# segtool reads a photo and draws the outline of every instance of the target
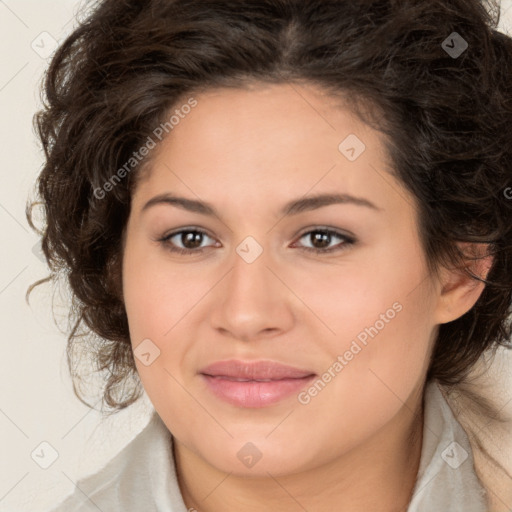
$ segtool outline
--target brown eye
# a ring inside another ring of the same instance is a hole
[[[327,253],[335,251],[345,250],[348,246],[352,245],[357,241],[353,238],[329,229],[315,229],[301,235],[300,239],[304,238],[311,242],[312,247],[301,247],[303,250],[310,251],[317,253]],[[335,238],[343,240],[341,244],[339,242],[336,246],[329,247]]]
[[[196,231],[184,231],[177,235],[179,236],[178,240],[184,245],[186,249],[195,249],[201,246],[204,234]]]
[[[200,253],[207,247],[200,247],[206,238],[210,238],[206,232],[196,229],[185,229],[183,230],[177,231],[165,236],[159,240],[166,248],[172,252],[183,253],[181,254]],[[179,244],[183,245],[180,248]]]

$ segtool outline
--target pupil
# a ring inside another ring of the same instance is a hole
[[[320,242],[320,246],[318,247],[322,248],[328,246],[330,241],[330,235],[327,233],[320,232],[316,232],[313,236],[314,240],[313,245],[315,245],[315,242]]]
[[[192,249],[197,247],[201,245],[201,243],[202,233],[196,232],[186,232],[186,233],[182,235],[182,242],[184,246],[188,249]]]

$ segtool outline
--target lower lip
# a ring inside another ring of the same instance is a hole
[[[315,377],[314,375],[302,378],[291,378],[265,382],[257,381],[236,381],[221,377],[217,377],[201,374],[208,387],[216,396],[229,403],[238,407],[259,408],[277,403],[295,393],[297,393]]]

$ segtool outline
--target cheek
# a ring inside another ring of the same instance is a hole
[[[197,299],[199,292],[194,284],[179,265],[166,264],[160,250],[140,242],[128,240],[123,259],[123,285],[125,305],[133,344],[136,344],[138,339],[148,337],[163,340],[165,336],[186,313]]]
[[[175,379],[182,382],[182,377],[177,369],[181,366],[186,347],[181,345],[181,340],[175,336],[181,325],[180,321],[191,307],[190,302],[194,297],[193,289],[187,288],[183,272],[162,263],[162,259],[156,260],[155,255],[156,251],[141,243],[136,243],[133,239],[127,241],[123,262],[123,289],[131,342],[138,375],[150,400],[158,411],[165,411],[169,406],[174,410],[180,410],[188,404],[186,395]],[[172,350],[169,350],[169,343],[172,339]]]
[[[338,336],[324,336],[321,342],[326,344],[329,357],[324,366],[324,372],[302,396],[304,421],[312,421],[308,418],[323,418],[316,426],[319,437],[330,438],[341,446],[349,447],[355,445],[391,420],[423,379],[427,369],[430,351],[430,326],[426,317],[426,303],[420,289],[409,295],[410,287],[404,287],[403,291],[396,288],[392,293],[374,290],[371,301],[363,295],[354,295],[341,307],[336,308],[339,314],[337,322],[332,325]]]
[[[207,290],[205,276],[196,271],[185,271],[185,267],[165,261],[165,256],[154,249],[150,251],[142,245],[127,244],[123,265],[123,280],[125,304],[131,341],[138,374],[151,400],[157,402],[167,403],[170,395],[176,403],[180,403],[183,392],[172,376],[182,382],[184,370],[187,366],[184,362],[191,349],[191,334],[190,323],[195,314],[195,309]],[[138,354],[151,353],[151,363],[147,366]]]
[[[359,252],[361,258],[346,267],[339,266],[331,275],[305,289],[304,296],[313,311],[318,311],[321,318],[331,331],[320,338],[333,363],[341,356],[343,369],[335,374],[345,376],[337,382],[342,387],[341,380],[348,381],[362,389],[371,389],[374,384],[385,387],[379,380],[386,381],[391,388],[411,388],[426,370],[431,346],[432,319],[434,304],[426,274],[425,263],[415,243],[396,247],[392,244],[382,245],[377,255],[374,250],[367,258]],[[323,296],[317,292],[322,283],[327,291]]]

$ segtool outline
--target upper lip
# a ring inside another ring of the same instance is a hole
[[[266,361],[246,362],[238,360],[228,360],[226,361],[219,361],[209,365],[202,369],[199,373],[212,376],[220,376],[253,380],[260,379],[278,380],[290,378],[302,378],[314,375],[314,372],[286,365],[272,361]]]

